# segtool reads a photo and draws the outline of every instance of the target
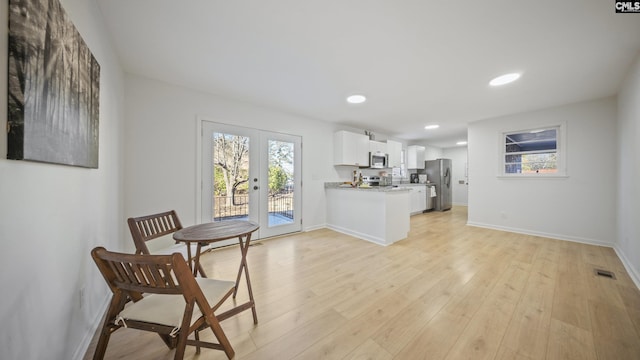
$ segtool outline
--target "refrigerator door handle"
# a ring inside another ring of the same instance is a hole
[[[445,179],[447,188],[451,187],[450,186],[451,179],[450,174],[450,170],[448,167],[445,172]]]

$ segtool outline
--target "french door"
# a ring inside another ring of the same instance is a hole
[[[260,225],[259,231],[253,234],[253,239],[274,236],[301,230],[301,137],[206,121],[202,121],[201,177],[202,183],[201,222],[222,221],[233,219],[250,220],[256,222]],[[231,239],[228,243],[235,243],[236,239]]]

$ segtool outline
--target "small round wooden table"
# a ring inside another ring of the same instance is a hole
[[[254,323],[257,324],[257,317],[248,268],[246,257],[250,242],[252,233],[259,229],[259,225],[254,222],[242,220],[227,220],[215,222],[199,224],[187,227],[177,231],[173,235],[173,239],[177,241],[186,243],[189,260],[194,276],[196,276],[199,264],[202,247],[212,243],[237,237],[239,242],[241,253],[241,261],[236,280],[236,286],[233,295],[234,299],[236,297],[241,276],[244,271],[248,289],[249,301],[221,314],[217,316],[220,321],[250,308],[252,309]],[[190,244],[197,244],[196,252],[192,257]],[[202,276],[207,276],[202,272]]]

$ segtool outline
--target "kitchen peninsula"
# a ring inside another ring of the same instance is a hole
[[[381,187],[358,188],[342,187],[337,183],[325,183],[327,203],[327,228],[378,244],[386,246],[407,237],[410,228],[409,197],[409,189],[403,188]]]

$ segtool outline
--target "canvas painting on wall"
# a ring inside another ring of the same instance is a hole
[[[26,160],[94,168],[98,168],[99,116],[99,92],[100,66],[60,4],[59,0],[9,0],[8,103],[8,159]]]

